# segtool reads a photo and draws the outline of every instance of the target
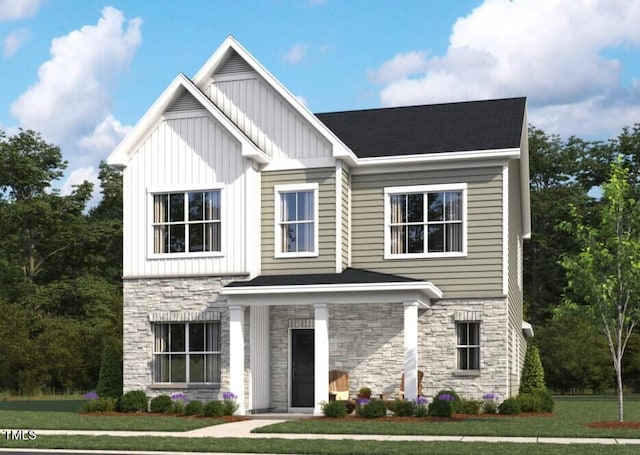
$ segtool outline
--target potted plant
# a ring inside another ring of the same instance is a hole
[[[369,399],[371,396],[371,389],[368,387],[361,387],[359,390],[358,394],[358,398],[365,398]]]

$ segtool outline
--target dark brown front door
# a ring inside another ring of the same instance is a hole
[[[291,407],[314,407],[314,329],[294,329],[291,333]]]

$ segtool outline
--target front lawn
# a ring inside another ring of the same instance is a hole
[[[462,420],[428,421],[392,421],[357,418],[335,419],[321,418],[290,421],[256,429],[256,433],[300,433],[323,434],[376,434],[399,435],[456,435],[479,436],[522,436],[545,437],[603,437],[640,438],[640,429],[614,429],[600,428],[596,429],[587,427],[587,423],[617,420],[617,401],[615,397],[557,397],[553,416],[520,417],[516,416],[479,416]],[[625,421],[640,422],[640,397],[626,397],[625,404]]]
[[[185,417],[177,417],[165,415],[147,414],[125,414],[103,415],[79,414],[79,410],[84,400],[22,400],[18,401],[0,401],[0,429],[94,430],[115,431],[187,431],[199,428],[225,423],[224,419]]]

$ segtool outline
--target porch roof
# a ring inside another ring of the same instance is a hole
[[[222,295],[235,296],[265,295],[308,294],[367,294],[385,292],[416,293],[421,294],[429,299],[442,299],[442,291],[430,282],[402,276],[369,271],[362,269],[348,268],[339,273],[322,273],[275,275],[264,275],[258,276],[248,281],[235,281],[225,286],[221,291]]]
[[[369,271],[363,269],[347,268],[340,273],[323,273],[301,274],[267,275],[261,275],[256,277],[249,281],[236,281],[229,284],[225,287],[258,286],[298,286],[324,284],[357,284],[380,283],[413,282],[420,282],[421,280],[403,276]]]

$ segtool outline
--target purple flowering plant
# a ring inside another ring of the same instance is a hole
[[[441,401],[450,401],[448,402],[454,401],[454,397],[451,394],[445,393],[442,394],[437,396],[436,399],[440,400]]]
[[[414,399],[413,400],[414,405],[419,406],[428,404],[428,398],[420,396],[419,396]]]
[[[370,403],[370,399],[366,398],[360,398],[356,400],[357,405],[360,406],[364,406]]]
[[[84,394],[83,397],[88,400],[95,400],[99,399],[99,397],[97,393],[93,391],[92,391]]]
[[[487,393],[482,396],[484,401],[482,407],[482,412],[486,414],[497,414],[497,404],[498,398],[497,394],[491,393]]]
[[[185,393],[181,392],[176,392],[171,395],[171,399],[174,401],[185,402],[187,401],[187,397],[186,397]]]
[[[232,392],[228,391],[223,393],[223,400],[227,401],[228,400],[235,400],[237,399],[237,395],[236,395]]]

